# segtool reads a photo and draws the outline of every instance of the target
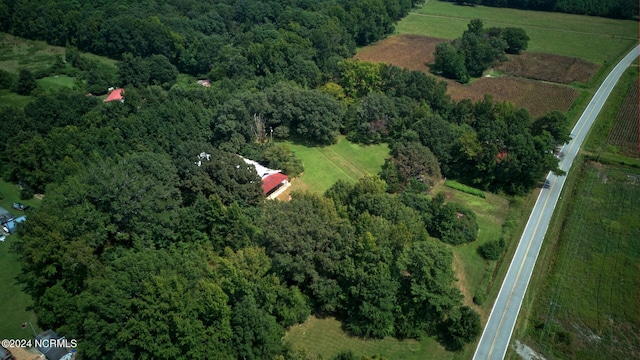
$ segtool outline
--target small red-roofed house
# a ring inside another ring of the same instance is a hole
[[[108,102],[117,101],[124,102],[124,89],[120,88],[118,88],[111,91],[111,92],[104,101],[104,102]]]
[[[288,176],[279,172],[266,176],[262,180],[262,186],[264,193],[268,198],[282,187],[288,185]]]

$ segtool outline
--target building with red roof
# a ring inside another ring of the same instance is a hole
[[[265,195],[269,198],[279,190],[284,187],[288,186],[289,182],[288,181],[288,176],[279,172],[278,173],[274,173],[267,176],[262,179],[262,187]]]
[[[124,89],[120,88],[118,88],[111,91],[111,92],[104,101],[104,102],[108,102],[117,101],[124,102]]]

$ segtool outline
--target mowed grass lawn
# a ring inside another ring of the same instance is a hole
[[[51,76],[47,77],[37,80],[39,85],[43,88],[47,90],[56,90],[63,87],[72,88],[75,86],[75,77],[70,77],[66,75],[57,75],[55,76]]]
[[[635,45],[638,40],[638,25],[636,21],[611,19],[578,15],[477,6],[460,6],[453,3],[432,0],[420,8],[415,10],[397,24],[396,32],[400,34],[413,34],[450,39],[460,37],[471,19],[481,19],[486,27],[522,27],[531,39],[527,51],[548,53],[581,58],[588,61],[600,64],[612,63]]]
[[[291,191],[297,190],[323,193],[339,179],[351,182],[355,181],[367,174],[378,174],[385,160],[389,155],[389,149],[387,144],[371,145],[361,145],[353,143],[341,136],[337,143],[329,146],[319,147],[310,147],[291,143],[287,143],[293,152],[301,159],[305,169],[303,174],[292,182]]]
[[[9,338],[28,339],[34,337],[31,328],[22,329],[21,324],[26,321],[31,322],[38,332],[36,317],[34,313],[28,309],[32,302],[30,296],[23,292],[21,287],[16,283],[16,277],[20,272],[20,265],[15,254],[9,251],[11,245],[16,239],[16,235],[7,236],[5,243],[0,243],[0,285],[2,289],[0,293],[0,324],[0,338]],[[24,214],[11,208],[14,202],[20,202],[26,205],[34,206],[38,206],[40,201],[36,199],[25,201],[19,200],[19,191],[16,185],[0,180],[0,206],[17,216]]]
[[[304,347],[309,354],[321,355],[323,359],[329,359],[342,351],[350,350],[357,356],[365,355],[370,356],[377,354],[384,356],[387,360],[428,360],[432,359],[445,360],[455,358],[455,353],[448,352],[432,338],[427,338],[420,341],[412,340],[399,341],[390,337],[378,340],[365,340],[360,338],[348,336],[342,329],[339,321],[331,317],[321,319],[311,316],[305,323],[292,326],[285,336],[284,340],[293,344],[294,347]]]

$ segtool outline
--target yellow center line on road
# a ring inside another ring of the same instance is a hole
[[[511,290],[503,311],[502,316],[496,331],[492,344],[488,353],[488,358],[490,358],[494,350],[496,342],[498,338],[499,330],[502,326],[514,293],[515,287],[521,275],[523,268],[537,232],[541,221],[544,215],[544,211],[551,196],[553,187],[556,183],[558,178],[556,176],[551,185],[547,194],[547,197],[542,207],[534,229],[534,231],[530,238],[528,246],[515,279],[514,282],[514,286]]]

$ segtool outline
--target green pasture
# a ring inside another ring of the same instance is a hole
[[[425,5],[411,13],[397,24],[396,32],[400,34],[412,34],[451,39],[460,37],[471,19],[479,18],[484,21],[485,27],[523,27],[531,39],[527,51],[549,53],[580,58],[600,64],[611,63],[615,61],[638,42],[638,23],[630,20],[620,20],[578,15],[476,6],[460,6],[453,3],[437,1],[429,1]]]
[[[6,89],[0,89],[0,107],[7,106],[24,107],[28,102],[32,100],[32,97],[19,95]]]
[[[457,254],[463,265],[463,270],[470,296],[475,296],[478,292],[483,294],[487,291],[486,287],[496,265],[496,261],[488,261],[483,259],[477,252],[477,248],[481,245],[487,242],[500,239],[503,235],[503,225],[509,211],[509,202],[506,198],[487,192],[485,193],[486,199],[441,185],[433,189],[432,194],[436,194],[439,192],[444,192],[448,200],[462,204],[468,207],[476,214],[479,227],[478,238],[475,242],[452,247],[453,251]]]
[[[9,338],[28,339],[34,337],[31,328],[22,329],[20,325],[26,321],[31,322],[38,332],[36,316],[33,312],[27,309],[32,303],[31,297],[22,291],[22,288],[16,283],[16,277],[20,272],[20,264],[15,254],[9,251],[12,243],[16,239],[16,235],[7,236],[6,242],[0,244],[0,281],[3,291],[0,292],[0,319],[0,338]],[[20,202],[26,205],[37,206],[40,201],[35,199],[25,201],[19,200],[19,190],[16,185],[0,180],[0,206],[11,212],[13,215],[22,215],[23,213],[12,208],[13,202]]]
[[[319,147],[310,147],[298,144],[288,143],[292,151],[301,159],[305,169],[303,174],[292,182],[292,190],[303,190],[323,193],[339,179],[354,182],[366,174],[378,174],[385,160],[389,155],[389,149],[387,144],[371,145],[361,145],[353,143],[341,136],[337,143],[329,146]]]
[[[321,355],[323,359],[329,359],[342,351],[352,350],[356,356],[366,355],[371,356],[377,354],[381,355],[390,360],[400,359],[407,360],[441,360],[456,359],[460,354],[448,352],[432,338],[428,338],[418,341],[413,339],[401,341],[391,337],[378,340],[369,340],[348,336],[342,329],[339,321],[331,317],[320,319],[312,316],[305,323],[292,326],[284,337],[285,341],[289,342],[296,348],[305,348],[310,355]]]
[[[60,88],[73,88],[75,85],[75,77],[70,77],[66,75],[57,75],[55,76],[51,76],[47,77],[37,80],[39,86],[46,90],[56,90]]]

